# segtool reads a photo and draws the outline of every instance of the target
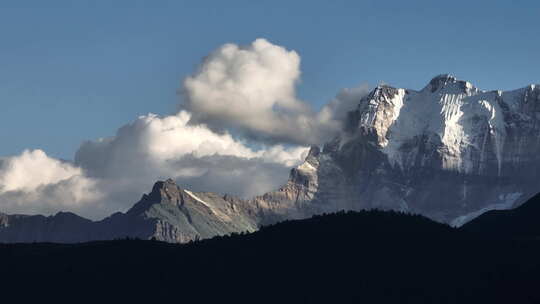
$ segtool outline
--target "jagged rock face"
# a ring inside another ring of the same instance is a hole
[[[437,220],[459,225],[481,212],[493,208],[509,208],[518,204],[540,189],[536,183],[540,162],[540,126],[540,88],[534,85],[509,92],[479,90],[471,84],[448,75],[442,75],[435,78],[421,91],[394,88],[387,86],[379,86],[361,100],[356,110],[350,113],[343,134],[325,146],[323,151],[318,157],[320,165],[314,178],[319,184],[312,204],[334,204],[351,209],[368,208],[395,209],[424,214]],[[327,176],[328,172],[341,176]]]
[[[192,240],[207,238],[218,235],[223,235],[235,232],[247,231],[251,232],[256,230],[257,226],[254,214],[244,207],[245,202],[241,199],[224,196],[213,193],[196,193],[180,188],[171,180],[156,183],[151,194],[142,198],[126,215],[140,217],[152,221],[154,225],[151,237],[168,242],[186,242]]]
[[[153,238],[162,241],[183,243],[200,239],[208,238],[218,235],[225,235],[234,232],[251,232],[257,229],[257,217],[254,210],[246,207],[246,201],[228,196],[222,196],[212,193],[196,193],[180,188],[171,180],[155,183],[151,193],[145,196],[126,213],[117,213],[101,221],[94,222],[70,213],[59,213],[53,216],[0,215],[0,242],[52,242],[69,243],[96,240],[108,240],[128,237],[132,238],[149,239]]]
[[[490,209],[504,209],[515,207],[540,190],[540,186],[537,182],[540,168],[540,86],[533,85],[513,91],[481,91],[471,84],[448,75],[436,76],[424,89],[418,91],[379,86],[360,101],[356,110],[350,112],[341,135],[325,144],[322,151],[317,147],[312,147],[304,163],[292,170],[288,182],[279,189],[248,200],[212,193],[196,193],[179,187],[171,180],[156,183],[152,191],[125,213],[117,213],[99,222],[92,222],[72,214],[58,214],[52,217],[0,215],[0,242],[22,242],[41,241],[72,242],[129,237],[150,238],[171,242],[184,242],[237,232],[254,231],[261,226],[288,219],[305,218],[315,214],[342,210],[391,209],[422,214],[442,222],[460,225]]]

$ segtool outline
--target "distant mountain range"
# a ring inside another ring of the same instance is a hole
[[[251,232],[257,229],[256,215],[243,212],[248,208],[238,205],[236,201],[225,196],[220,196],[210,193],[195,193],[180,188],[171,180],[156,182],[151,193],[142,197],[127,213],[116,213],[100,221],[94,222],[72,213],[61,212],[49,217],[38,215],[32,216],[0,214],[0,242],[49,242],[66,243],[85,242],[95,240],[109,240],[128,237],[132,238],[147,239],[153,238],[164,241],[181,243],[226,234],[233,232],[247,231]]]
[[[312,147],[305,161],[299,166],[292,169],[288,182],[280,189],[249,199],[211,193],[199,193],[180,188],[171,180],[156,183],[151,193],[146,195],[126,213],[117,213],[101,221],[93,222],[70,213],[59,213],[50,217],[0,214],[0,242],[77,242],[132,237],[181,243],[235,232],[254,231],[262,226],[286,220],[307,218],[313,215],[338,211],[371,209],[394,210],[424,215],[439,222],[460,226],[486,211],[516,207],[540,190],[538,180],[540,169],[540,86],[534,85],[511,91],[483,91],[466,81],[459,80],[449,75],[441,75],[434,78],[420,91],[380,85],[358,102],[357,108],[349,113],[343,132],[322,148]]]

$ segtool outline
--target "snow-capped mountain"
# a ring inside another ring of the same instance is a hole
[[[322,202],[330,198],[341,202],[347,208],[388,208],[424,214],[439,221],[460,225],[486,210],[511,208],[540,190],[537,180],[540,158],[538,153],[540,149],[540,87],[533,85],[513,91],[484,91],[467,82],[448,75],[440,75],[431,80],[428,85],[419,91],[379,86],[359,102],[357,109],[349,113],[346,129],[338,138],[326,144],[318,159],[317,178],[320,183],[314,200]],[[342,192],[336,193],[336,188],[347,188]],[[328,177],[327,172],[339,178]]]
[[[484,91],[467,82],[448,75],[439,75],[420,91],[381,85],[359,101],[357,108],[349,113],[342,133],[322,148],[312,147],[304,163],[292,169],[287,183],[279,189],[248,200],[211,193],[197,193],[178,187],[172,180],[156,183],[151,193],[145,196],[126,213],[118,213],[100,222],[92,222],[62,214],[47,218],[39,216],[35,217],[0,215],[0,241],[76,241],[125,237],[155,238],[171,242],[182,242],[235,232],[256,230],[260,226],[288,219],[304,218],[316,214],[341,210],[390,209],[423,214],[436,220],[458,226],[489,210],[514,208],[540,190],[538,179],[540,167],[540,86],[533,85],[512,91]],[[71,231],[81,230],[80,234],[58,237],[58,223],[66,224],[77,223]]]

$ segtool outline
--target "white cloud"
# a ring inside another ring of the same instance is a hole
[[[10,213],[50,214],[60,211],[71,211],[90,218],[98,219],[120,210],[127,210],[139,199],[142,193],[149,190],[154,182],[160,179],[175,178],[181,186],[197,191],[210,191],[233,194],[245,197],[257,195],[277,188],[286,181],[290,167],[302,161],[308,150],[304,147],[286,147],[279,145],[255,149],[226,133],[218,134],[203,125],[189,125],[190,114],[184,111],[175,115],[162,117],[152,114],[145,115],[120,128],[114,137],[85,142],[77,152],[74,164],[51,158],[41,150],[25,151],[21,155],[4,158],[0,164],[0,211]]]
[[[130,172],[129,176],[136,174],[145,176],[152,175],[152,177],[169,176],[173,177],[182,176],[199,175],[203,173],[200,168],[193,168],[185,164],[180,169],[173,165],[187,156],[197,159],[212,156],[231,156],[246,159],[258,159],[265,162],[271,162],[287,166],[291,166],[301,161],[302,154],[308,149],[301,147],[285,148],[282,144],[255,150],[245,143],[235,139],[228,133],[219,134],[212,131],[204,125],[189,125],[190,114],[184,110],[175,115],[162,117],[152,114],[145,115],[119,129],[115,137],[86,142],[81,146],[75,157],[75,162],[84,168],[94,178],[125,176]]]
[[[15,213],[38,213],[42,212],[47,213],[60,210],[73,211],[78,211],[87,207],[96,208],[95,201],[101,198],[101,193],[95,188],[96,182],[84,175],[83,170],[70,163],[61,161],[48,156],[41,150],[25,150],[19,156],[6,157],[0,160],[0,210]]]
[[[41,150],[28,150],[16,156],[0,158],[0,212],[14,213],[49,214],[61,211],[70,211],[95,219],[102,218],[114,212],[127,210],[159,179],[173,178],[183,187],[196,191],[209,191],[249,197],[275,189],[286,182],[290,168],[300,163],[307,154],[306,144],[320,144],[340,130],[347,112],[355,107],[358,101],[368,91],[365,86],[343,90],[327,105],[318,112],[313,111],[308,104],[296,98],[295,87],[300,75],[300,58],[297,53],[270,43],[262,38],[243,48],[233,44],[226,44],[205,58],[198,72],[184,81],[185,104],[178,114],[162,117],[152,114],[144,115],[118,129],[116,136],[83,143],[76,154],[74,164],[49,157]]]
[[[233,129],[255,139],[273,142],[286,142],[305,145],[314,144],[321,144],[335,135],[341,129],[341,121],[335,120],[334,110],[342,110],[338,107],[325,107],[319,114],[313,110],[310,105],[297,98],[295,88],[300,76],[300,56],[294,51],[289,51],[283,47],[271,43],[264,39],[258,39],[246,46],[226,44],[216,50],[204,59],[197,72],[183,81],[183,107],[193,113],[193,123],[205,123],[215,130]]]
[[[133,122],[120,128],[114,137],[84,143],[76,154],[75,163],[86,171],[91,178],[99,180],[104,193],[109,193],[109,204],[120,210],[124,210],[132,205],[144,190],[150,188],[152,183],[159,179],[173,178],[182,186],[197,191],[209,191],[225,193],[248,197],[263,193],[277,188],[286,181],[290,167],[297,165],[305,158],[307,151],[305,147],[264,146],[259,149],[255,149],[227,133],[217,134],[203,125],[189,125],[190,114],[184,111],[175,115],[163,117],[152,114],[141,116]]]
[[[82,175],[82,170],[70,164],[48,157],[43,150],[24,150],[21,155],[12,157],[4,158],[0,165],[0,192],[21,190],[24,191],[30,191],[34,190],[40,186],[58,182],[72,177],[78,175]]]
[[[361,84],[356,87],[350,88],[344,88],[340,90],[334,99],[324,106],[318,114],[318,119],[325,122],[329,124],[338,124],[338,126],[333,126],[336,127],[341,128],[342,124],[345,120],[348,112],[354,110],[358,106],[360,99],[367,95],[369,91],[368,84]]]

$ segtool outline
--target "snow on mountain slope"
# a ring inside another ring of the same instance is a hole
[[[485,208],[489,205],[506,206],[500,198],[512,193],[521,193],[523,198],[540,190],[540,186],[535,183],[540,165],[540,88],[534,85],[508,92],[480,90],[469,82],[459,80],[450,75],[439,75],[431,80],[428,85],[419,91],[391,87],[386,85],[379,86],[359,102],[357,109],[349,114],[346,129],[340,137],[326,144],[321,156],[328,155],[345,173],[347,182],[353,191],[343,195],[342,201],[347,196],[352,196],[356,202],[350,208],[389,208],[402,210],[407,206],[408,211],[422,213],[440,221],[449,222],[456,218]],[[324,176],[319,176],[318,181],[324,180]]]
[[[487,130],[493,137],[493,142],[498,164],[497,170],[500,171],[504,141],[506,135],[504,118],[499,103],[502,102],[500,92],[487,92],[477,89],[468,82],[460,81],[449,75],[436,76],[422,91],[398,89],[394,95],[385,99],[390,106],[389,110],[391,114],[387,122],[384,116],[378,124],[391,126],[381,128],[373,122],[374,118],[369,119],[361,118],[360,125],[367,127],[375,127],[381,134],[380,146],[389,159],[390,163],[403,169],[411,165],[410,160],[416,156],[405,153],[401,147],[422,136],[426,136],[433,141],[439,140],[447,150],[442,164],[443,168],[469,173],[473,171],[473,162],[469,148],[479,149],[482,156],[487,138],[480,133]],[[375,117],[377,112],[365,111],[363,117]],[[368,103],[378,105],[382,101],[374,98]],[[390,88],[377,88],[374,96],[378,94],[377,90],[386,90]],[[479,128],[479,122],[485,123],[485,128]]]
[[[261,226],[289,219],[305,218],[315,214],[342,210],[389,209],[422,214],[435,220],[459,226],[488,210],[516,207],[540,190],[540,86],[534,85],[511,91],[484,91],[467,82],[448,75],[439,75],[431,80],[427,86],[418,91],[381,85],[359,101],[356,109],[348,113],[342,134],[325,144],[322,150],[316,146],[312,147],[304,163],[292,169],[287,183],[277,190],[247,200],[213,193],[197,193],[182,189],[171,180],[157,183],[153,190],[125,214],[116,214],[100,222],[72,221],[86,230],[83,235],[60,236],[41,234],[43,227],[54,226],[58,219],[34,217],[28,219],[0,214],[0,240],[32,241],[37,239],[65,241],[114,238],[126,236],[145,238],[153,237],[170,242],[183,242],[241,231],[253,231]]]

